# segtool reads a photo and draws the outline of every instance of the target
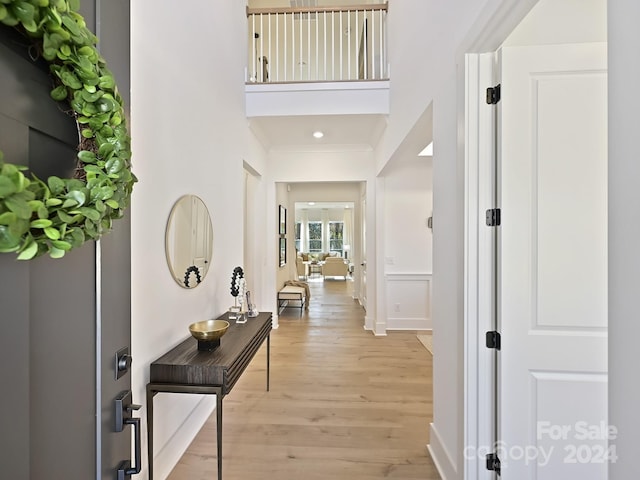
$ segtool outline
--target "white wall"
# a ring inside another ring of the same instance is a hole
[[[432,328],[431,319],[432,232],[427,225],[427,219],[432,215],[432,158],[406,154],[405,158],[398,159],[384,170],[385,187],[384,194],[384,262],[387,329],[425,330]]]
[[[265,243],[263,237],[266,227],[265,216],[263,215],[264,199],[266,195],[264,183],[260,174],[245,163],[245,212],[244,259],[243,266],[248,289],[251,293],[252,302],[257,306],[258,310],[268,310],[263,307],[265,295],[262,288],[267,263]]]
[[[392,4],[389,9],[388,18],[388,56],[390,64],[390,76],[393,80],[390,98],[390,112],[387,129],[376,152],[377,171],[381,171],[427,107],[442,84],[455,69],[455,53],[477,15],[490,0],[456,0],[442,1],[404,0]]]
[[[296,210],[296,222],[301,219],[301,214],[302,210],[307,210],[307,219],[310,221],[322,221],[323,217],[323,210],[327,210],[327,221],[339,222],[344,220],[345,208],[328,208],[326,209],[309,207],[311,208],[301,207],[303,208],[298,207]]]
[[[432,232],[427,226],[427,219],[432,213],[432,158],[412,156],[395,163],[393,167],[385,171],[385,273],[432,273]]]
[[[531,11],[514,30],[504,43],[505,46],[543,45],[600,42],[607,42],[607,0],[540,0]]]
[[[267,278],[272,272],[271,256],[267,255],[267,245],[264,241],[264,233],[268,230],[266,200],[268,196],[268,183],[265,178],[265,173],[267,169],[267,151],[251,130],[245,138],[246,148],[244,160],[244,169],[251,178],[247,181],[247,198],[251,200],[251,205],[247,205],[246,215],[247,231],[245,231],[245,244],[244,261],[249,273],[248,282],[253,296],[253,300],[259,311],[273,311],[272,294],[266,287],[271,283]]]
[[[292,238],[291,217],[293,214],[293,209],[289,207],[290,202],[286,184],[282,183],[275,183],[276,197],[276,210],[281,205],[286,208],[287,222],[286,237],[288,241],[287,250],[287,257],[285,266],[279,266],[279,210],[274,214],[276,235],[276,246],[272,253],[267,253],[267,258],[273,258],[273,262],[277,267],[276,291],[282,287],[285,281],[293,279],[290,273],[295,267],[295,262],[292,260],[295,254],[291,254]]]
[[[430,443],[434,451],[439,453],[437,460],[446,479],[461,478],[463,435],[462,401],[463,395],[462,380],[463,259],[462,203],[463,195],[463,186],[456,155],[457,126],[456,117],[456,77],[453,71],[449,80],[434,100],[434,145],[433,168],[434,184],[433,199],[434,209],[432,315],[434,346],[434,421],[431,427]]]
[[[132,204],[132,348],[134,359],[132,370],[133,395],[136,403],[143,403],[149,375],[149,363],[188,336],[188,324],[222,314],[232,304],[227,285],[234,267],[242,264],[243,206],[243,162],[248,134],[247,121],[244,115],[244,32],[245,10],[242,2],[212,2],[205,0],[189,1],[188,23],[177,21],[175,8],[163,8],[154,0],[132,1],[132,100],[133,170],[140,180],[134,190]],[[178,197],[187,193],[199,195],[208,207],[213,223],[213,260],[208,275],[196,289],[186,290],[179,287],[170,276],[164,255],[164,232],[170,209]],[[155,449],[157,478],[165,478],[213,408],[214,400],[211,396],[201,403],[197,396],[161,394],[156,397]]]

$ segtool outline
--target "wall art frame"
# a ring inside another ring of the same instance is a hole
[[[286,231],[286,221],[287,211],[285,207],[281,205],[279,205],[279,234],[284,236],[287,232]]]
[[[286,237],[282,236],[280,236],[279,241],[279,266],[282,267],[286,265],[286,249],[287,251],[286,244]]]

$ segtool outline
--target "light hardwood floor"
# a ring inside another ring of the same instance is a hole
[[[262,347],[223,404],[223,474],[225,480],[277,479],[282,480],[309,480],[440,479],[426,449],[432,412],[432,357],[419,341],[415,332],[391,332],[385,337],[376,337],[363,329],[364,310],[350,296],[351,281],[312,280],[310,309],[301,314],[299,309],[286,308],[279,317],[279,328],[271,333],[271,392],[265,392],[266,364],[266,346]],[[170,476],[170,480],[216,480],[215,413],[207,422]]]

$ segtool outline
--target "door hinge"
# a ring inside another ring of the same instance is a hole
[[[493,208],[495,209],[490,209],[486,210],[486,225],[489,226],[499,226],[501,223],[501,210],[498,208]]]
[[[486,456],[486,469],[491,471],[495,471],[498,475],[500,475],[501,469],[501,463],[499,458],[496,453],[491,453]]]
[[[500,101],[501,97],[501,85],[499,84],[494,87],[491,87],[487,88],[486,93],[486,103],[491,105],[496,104]]]
[[[499,332],[495,331],[487,331],[485,337],[486,343],[486,347],[492,349],[501,350],[501,336]]]

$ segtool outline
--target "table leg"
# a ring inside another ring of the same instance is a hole
[[[153,480],[153,406],[154,392],[147,386],[146,398],[147,414],[147,435],[148,457],[148,473],[149,471],[148,479]]]
[[[267,393],[270,389],[270,332],[267,338],[267,385],[267,389],[266,387]]]
[[[223,395],[220,390],[216,395],[216,416],[217,420],[216,424],[217,430],[217,454],[218,476],[218,480],[222,480],[222,399]]]

